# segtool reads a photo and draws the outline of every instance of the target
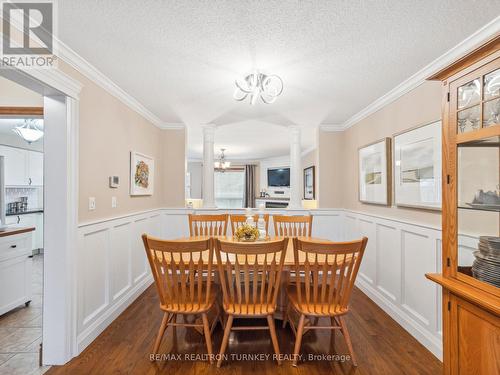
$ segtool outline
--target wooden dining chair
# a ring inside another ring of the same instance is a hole
[[[227,232],[228,214],[202,215],[197,215],[189,214],[189,222],[190,236],[226,236]]]
[[[211,364],[213,356],[211,334],[220,314],[219,306],[216,302],[220,291],[218,285],[213,283],[214,274],[213,263],[213,239],[184,241],[186,240],[167,241],[151,237],[143,233],[142,237],[149,262],[160,299],[160,308],[164,313],[152,353],[157,354],[162,338],[168,326],[184,326],[198,329],[202,327]],[[201,323],[187,323],[185,318],[182,323],[177,323],[177,315],[201,315]],[[210,325],[208,314],[214,308],[216,313],[213,321]]]
[[[232,233],[234,234],[237,228],[245,223],[247,218],[246,215],[236,215],[232,214],[231,213],[230,218]],[[265,223],[265,228],[267,234],[268,232],[269,218],[269,214],[264,214],[263,216]],[[256,215],[253,215],[254,222],[257,223],[259,218],[259,214],[254,214]]]
[[[279,347],[276,332],[273,315],[276,309],[276,304],[280,281],[288,243],[288,238],[263,242],[255,242],[251,243],[215,240],[218,267],[223,296],[223,307],[227,317],[217,367],[221,366],[223,357],[227,346],[231,330],[269,330],[272,342],[279,364],[281,364]],[[266,316],[268,326],[233,326],[233,319],[238,318],[257,318]]]
[[[312,226],[313,216],[311,215],[296,216],[278,215],[273,215],[273,219],[275,234],[276,236],[295,237],[301,236],[306,237],[311,237],[312,231]]]
[[[360,240],[348,242],[337,242],[323,241],[295,238],[293,244],[295,271],[295,283],[287,286],[288,304],[285,315],[284,326],[288,320],[296,337],[293,364],[296,367],[303,334],[309,330],[316,329],[325,329],[332,330],[332,336],[338,329],[343,334],[354,366],[357,366],[349,334],[344,318],[349,311],[349,305],[350,297],[368,239],[365,237]],[[317,323],[305,325],[306,317],[329,317],[331,325],[318,326]],[[300,316],[297,327],[290,317],[290,308],[294,309]]]

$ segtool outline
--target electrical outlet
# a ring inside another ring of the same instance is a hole
[[[117,199],[114,195],[111,199],[111,206],[112,208],[116,208],[117,206]]]
[[[89,210],[95,210],[96,208],[96,201],[95,197],[89,197]]]

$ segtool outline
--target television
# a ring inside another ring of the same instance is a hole
[[[277,187],[289,187],[290,185],[290,168],[275,168],[271,169],[268,169],[267,172],[268,186]]]

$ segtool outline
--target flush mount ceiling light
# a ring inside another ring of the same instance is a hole
[[[14,133],[15,133],[22,138],[29,144],[38,140],[43,137],[44,133],[38,126],[38,121],[34,119],[25,119],[23,125],[19,125],[12,129]]]
[[[276,99],[283,91],[283,81],[278,75],[266,75],[262,73],[256,72],[246,76],[244,79],[237,79],[235,82],[236,88],[233,96],[235,100],[242,101],[249,97],[250,97],[250,104],[254,105],[259,97],[264,103],[269,104],[274,103]]]
[[[225,160],[225,155],[224,153],[226,149],[222,148],[221,149],[221,153],[219,159],[219,160],[214,163],[215,169],[216,169],[223,172],[228,168],[230,167],[230,162]]]

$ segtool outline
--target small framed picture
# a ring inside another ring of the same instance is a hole
[[[387,205],[391,204],[391,138],[385,138],[378,141],[362,147],[358,149],[358,166],[359,170],[358,177],[359,201],[372,204]]]
[[[315,198],[315,166],[310,166],[312,167],[305,168],[304,171],[304,199],[307,200],[314,200]]]
[[[154,159],[151,157],[141,153],[133,151],[131,151],[130,156],[130,196],[153,195],[154,187]]]
[[[437,210],[441,210],[441,197],[442,193],[441,182],[441,121],[438,121],[408,130],[404,132],[394,135],[394,158],[395,202],[396,206],[410,207]]]

